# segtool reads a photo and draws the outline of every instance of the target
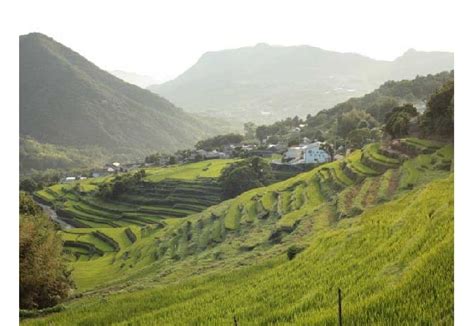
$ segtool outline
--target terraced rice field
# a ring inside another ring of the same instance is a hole
[[[82,247],[69,257],[81,257],[73,264],[75,277],[80,291],[105,289],[113,292],[104,303],[99,295],[84,298],[70,303],[65,311],[42,319],[27,320],[24,324],[66,324],[71,321],[82,324],[231,324],[234,316],[240,324],[324,325],[336,323],[336,288],[343,288],[345,307],[345,322],[349,324],[452,324],[453,290],[453,208],[452,145],[433,150],[425,146],[422,151],[433,151],[395,164],[375,146],[351,154],[343,163],[334,162],[270,186],[251,190],[235,198],[186,216],[166,219],[162,226],[134,226],[137,241],[129,243],[124,237],[125,227],[110,229],[117,233],[104,233],[118,244],[119,250],[102,236],[92,233],[103,229],[76,229],[81,235],[73,234],[68,236],[87,239],[104,252],[103,256],[86,256]],[[290,262],[286,257],[287,248],[296,243],[304,249]],[[362,158],[370,154],[370,160],[385,163],[374,169]]]
[[[181,218],[205,209],[220,202],[222,191],[217,179],[223,167],[233,160],[212,160],[197,163],[158,168],[147,169],[145,178],[137,187],[113,200],[106,200],[97,196],[98,185],[110,181],[113,177],[98,178],[67,184],[59,184],[40,191],[35,194],[36,199],[55,208],[60,217],[73,226],[83,228],[98,228],[115,227],[119,228],[132,225],[143,226],[150,224],[161,224],[168,218]]]
[[[434,156],[433,164],[425,167],[433,172],[427,179],[446,172],[437,169],[438,163],[447,160],[452,153],[447,147],[424,158],[423,155],[399,165],[386,164],[386,170],[374,170],[362,161],[363,152],[377,151],[378,160],[394,163],[378,152],[378,146],[371,146],[363,151],[355,151],[343,162],[333,162],[274,185],[249,191],[235,199],[216,205],[219,201],[219,186],[211,179],[188,179],[189,173],[185,179],[163,179],[157,182],[150,182],[148,178],[133,194],[128,194],[119,202],[104,202],[86,193],[75,197],[58,186],[53,189],[60,196],[68,196],[61,209],[74,215],[72,220],[77,220],[91,227],[89,234],[75,240],[88,243],[99,250],[85,248],[74,243],[66,242],[66,247],[70,252],[71,262],[75,256],[78,262],[108,260],[108,264],[97,264],[105,276],[90,278],[87,272],[74,271],[79,288],[90,289],[112,278],[107,275],[119,275],[128,276],[135,273],[138,266],[148,268],[146,264],[166,265],[168,260],[179,261],[213,250],[228,239],[236,237],[240,240],[226,248],[227,255],[235,256],[240,252],[258,252],[258,248],[265,251],[269,244],[278,245],[297,228],[300,223],[323,204],[332,202],[335,220],[359,215],[368,208],[381,202],[389,200],[399,191],[406,189],[405,183],[421,184],[423,179],[412,180],[413,165],[420,161],[431,163]],[[100,244],[94,231],[115,228],[123,235],[127,228],[138,228],[148,226],[152,227],[148,230],[149,236],[139,237],[142,248],[137,251],[138,244],[130,244],[133,254],[123,252],[123,240],[119,251],[112,251]],[[137,264],[123,265],[123,256],[127,260],[134,255],[140,255]],[[212,254],[223,258],[223,253],[217,250]],[[70,234],[66,234],[65,239],[70,241]],[[188,172],[198,170],[186,168]]]

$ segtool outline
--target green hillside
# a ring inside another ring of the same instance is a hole
[[[70,260],[78,290],[85,297],[67,302],[66,310],[43,318],[23,320],[25,324],[131,324],[136,325],[231,324],[234,316],[240,324],[334,324],[337,316],[336,295],[339,287],[344,293],[344,321],[349,324],[453,324],[453,183],[452,168],[453,146],[420,139],[403,139],[399,154],[387,156],[386,145],[373,144],[353,153],[344,160],[323,165],[313,170],[270,186],[251,190],[235,198],[182,218],[166,219],[163,225],[155,224],[102,228],[73,229],[63,232],[63,239],[84,244],[69,249],[66,254]]]
[[[190,147],[200,139],[215,133],[217,128],[201,119],[190,115],[166,100],[148,91],[125,82],[99,68],[79,54],[48,37],[38,33],[20,36],[20,135],[31,137],[40,143],[59,146],[58,151],[80,149],[85,156],[95,158],[94,152],[87,155],[91,147],[103,150],[109,156],[138,157],[158,151],[171,151]]]
[[[133,225],[143,226],[151,224],[162,226],[168,223],[168,219],[180,218],[202,210],[220,202],[222,189],[217,179],[222,168],[234,160],[211,160],[197,163],[146,169],[145,177],[141,181],[126,192],[114,198],[103,198],[97,193],[102,185],[112,183],[117,178],[113,175],[51,186],[35,193],[34,197],[40,202],[54,207],[60,217],[67,223],[75,227],[86,228],[122,227]]]
[[[33,138],[20,136],[20,173],[31,171],[32,169],[36,170],[57,169],[63,169],[82,168],[87,169],[93,167],[98,167],[108,160],[114,157],[109,150],[95,146],[80,148],[65,146],[40,143]],[[118,155],[117,160],[122,161],[126,157]]]
[[[392,80],[412,79],[419,75],[426,75],[454,69],[453,54],[444,52],[425,52],[410,50],[393,61],[385,61],[375,60],[355,53],[340,53],[309,46],[275,46],[262,43],[255,46],[205,53],[195,64],[175,79],[161,84],[148,87],[154,92],[165,97],[190,112],[207,112],[245,122],[268,123],[291,116],[298,115],[302,117],[332,107],[353,97],[361,96],[372,91],[385,81]]]
[[[360,129],[369,128],[363,140],[370,142],[377,139],[376,135],[372,134],[373,128],[380,128],[385,122],[386,115],[391,112],[394,107],[409,103],[414,105],[419,112],[424,112],[431,96],[454,81],[454,71],[445,71],[434,75],[418,76],[411,80],[387,81],[371,92],[360,97],[354,97],[331,108],[307,115],[305,119],[294,117],[278,121],[272,124],[267,123],[257,127],[255,136],[262,141],[269,137],[273,143],[280,142],[287,142],[305,137],[310,139],[327,140],[333,143],[346,146],[352,132],[356,132]],[[436,135],[442,126],[438,125],[430,131],[428,135]],[[296,127],[301,128],[299,133],[293,132]]]

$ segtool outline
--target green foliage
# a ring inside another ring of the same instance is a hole
[[[433,75],[419,76],[412,80],[392,81],[388,81],[374,91],[368,94],[358,98],[353,98],[343,103],[341,103],[328,110],[322,110],[315,115],[308,118],[306,122],[307,127],[324,130],[327,134],[336,124],[336,120],[341,119],[342,115],[351,111],[356,110],[363,111],[369,114],[379,123],[384,123],[386,115],[395,107],[408,102],[421,105],[425,101],[443,85],[454,78],[454,71],[449,72],[444,72]],[[351,131],[353,129],[347,128],[343,128],[342,133]],[[356,127],[359,121],[350,124]],[[340,130],[339,125],[337,129]]]
[[[35,170],[61,169],[88,168],[99,166],[113,155],[106,149],[102,149],[95,146],[79,147],[65,146],[41,143],[29,136],[20,136],[20,171],[30,173]]]
[[[296,259],[288,260],[284,251],[271,258],[260,255],[255,255],[253,262],[239,268],[231,268],[229,251],[222,247],[211,249],[208,256],[188,257],[189,265],[182,261],[172,262],[183,270],[175,271],[180,274],[206,257],[213,262],[212,273],[185,278],[179,276],[179,282],[163,282],[159,285],[111,294],[104,298],[99,295],[85,297],[69,304],[65,311],[38,319],[25,320],[25,325],[69,324],[73,322],[80,324],[230,324],[234,315],[241,324],[333,325],[337,323],[337,289],[342,288],[344,295],[344,323],[358,325],[386,325],[453,324],[454,299],[453,282],[454,220],[453,176],[450,176],[401,195],[393,201],[376,206],[353,218],[331,223],[332,209],[313,210],[309,219],[316,222],[307,238],[307,248]],[[239,251],[241,255],[250,256],[252,251]]]
[[[62,179],[60,178],[68,172],[63,170],[48,169],[41,171],[34,170],[30,170],[28,174],[20,175],[20,186],[21,190],[28,191],[25,189],[21,189],[23,180],[29,180],[23,185],[29,187],[36,184],[36,189],[34,190],[39,190],[46,186],[50,186],[59,182]],[[73,170],[72,173],[74,174],[78,173],[79,174],[83,174],[82,171],[77,171]]]
[[[28,215],[32,216],[41,215],[43,211],[42,211],[41,207],[36,204],[30,195],[22,191],[20,191],[19,204],[19,209],[20,215]]]
[[[20,190],[25,191],[31,193],[37,190],[38,190],[39,187],[37,183],[31,178],[23,178],[20,182]]]
[[[20,308],[25,309],[42,308],[54,306],[68,296],[69,291],[73,284],[70,278],[70,273],[63,261],[61,256],[62,248],[62,243],[60,238],[56,233],[54,225],[47,216],[43,214],[41,209],[29,196],[24,193],[20,193],[20,242],[19,246],[20,262]]]
[[[207,207],[219,203],[222,199],[222,189],[220,184],[217,180],[221,173],[222,169],[235,160],[208,160],[202,162],[176,165],[163,167],[153,167],[122,174],[87,179],[64,184],[57,184],[43,189],[34,193],[36,199],[55,208],[61,218],[66,222],[76,227],[113,227],[118,228],[131,225],[139,225],[144,226],[148,224],[161,225],[164,220],[183,217],[190,214],[201,211]]]
[[[326,140],[335,144],[336,148],[350,141],[349,134],[354,131],[353,138],[361,134],[353,130],[370,128],[370,141],[381,141],[382,135],[379,126],[386,122],[386,116],[396,107],[402,107],[406,103],[412,103],[419,107],[423,107],[425,101],[445,83],[453,79],[453,72],[444,72],[435,75],[419,76],[412,80],[388,81],[374,91],[362,97],[352,98],[329,109],[320,111],[315,115],[307,115],[305,121],[297,117],[285,119],[269,125],[262,125],[257,127],[256,133],[259,140],[269,139],[290,142],[290,144],[298,143],[305,137],[322,141]],[[305,125],[297,135],[291,131],[301,124]],[[361,142],[356,141],[354,145],[362,146]]]
[[[19,314],[20,318],[28,318],[44,316],[48,314],[64,311],[65,309],[64,305],[59,304],[55,306],[42,309],[36,309],[32,310],[24,309],[20,309],[20,313]]]
[[[145,163],[151,163],[155,164],[160,163],[161,159],[164,156],[160,153],[154,153],[156,154],[152,154],[145,157]]]
[[[230,133],[231,134],[218,135],[214,137],[203,140],[196,143],[195,148],[197,149],[201,149],[209,151],[217,149],[222,149],[225,145],[238,144],[243,141],[244,137],[240,134]]]
[[[298,127],[304,121],[297,116],[291,118],[289,117],[283,120],[274,123],[270,125],[261,125],[256,128],[256,136],[259,141],[262,142],[268,137],[273,136],[281,136],[290,133],[292,129]]]
[[[215,52],[209,52],[202,56],[196,64],[176,79],[148,88],[152,91],[191,111],[198,112],[209,111],[216,115],[243,123],[249,121],[259,124],[267,124],[287,117],[289,110],[302,117],[310,113],[315,113],[322,108],[330,108],[352,97],[362,96],[372,91],[388,80],[395,80],[399,81],[442,71],[448,71],[454,68],[453,54],[447,53],[408,52],[391,62],[374,60],[363,56],[347,53],[337,53],[309,46],[271,46],[264,43],[255,46]],[[419,99],[432,84],[406,81],[403,85],[397,81],[398,87],[387,86],[387,96],[405,97],[410,101]],[[428,78],[436,83],[436,78]],[[271,113],[262,115],[262,111]]]
[[[417,109],[413,105],[409,104],[405,104],[405,105],[393,108],[391,112],[386,115],[385,122],[384,131],[388,133],[392,138],[399,138],[408,135],[409,129],[409,124],[411,119],[418,116]]]
[[[443,163],[452,161],[452,148],[445,147],[421,160],[415,169],[427,166],[413,181],[413,190],[406,190],[398,179],[399,174],[404,174],[405,165],[391,157],[385,157],[379,146],[372,145],[353,153],[342,162],[328,163],[284,181],[252,190],[200,212],[176,219],[166,218],[158,228],[153,225],[130,227],[138,239],[132,243],[127,236],[125,227],[93,229],[75,229],[61,233],[65,240],[86,242],[103,251],[103,256],[82,254],[80,248],[71,248],[79,258],[70,257],[80,291],[87,291],[92,294],[69,303],[64,312],[38,319],[26,321],[26,324],[65,324],[69,323],[98,324],[126,323],[135,324],[224,324],[235,315],[242,324],[334,324],[336,291],[338,287],[351,294],[344,298],[344,319],[351,324],[382,324],[388,320],[392,324],[434,324],[451,320],[453,312],[444,306],[452,307],[452,237],[453,179]],[[380,162],[390,162],[389,173],[371,169],[363,159],[366,154]],[[204,162],[170,168],[174,174],[190,177]],[[119,252],[93,234],[97,230],[114,239],[120,246]],[[169,168],[154,168],[147,170],[146,180],[155,174],[162,178]],[[306,247],[295,259],[287,259],[290,246]],[[410,138],[411,143],[433,146],[431,141]],[[431,299],[436,291],[436,300],[421,300],[423,292]],[[100,202],[101,206],[109,207],[107,202]]]
[[[353,131],[358,128],[366,128],[364,129],[371,128],[377,126],[377,121],[369,114],[361,110],[355,110],[355,109],[348,112],[342,114],[337,120],[337,134],[342,137],[345,138]]]
[[[427,105],[427,109],[422,117],[421,125],[425,134],[428,135],[432,135],[447,136],[451,138],[454,136],[454,81],[449,81],[444,85],[434,94],[430,98]]]
[[[257,126],[252,122],[246,122],[248,123],[244,123],[244,133],[245,131],[244,138],[247,140],[254,140],[256,137],[256,130]]]
[[[220,180],[223,186],[224,193],[227,198],[231,198],[251,189],[269,184],[273,179],[273,175],[269,163],[265,160],[259,157],[252,157],[237,162],[230,165],[222,171],[222,174]]]
[[[105,198],[115,199],[129,190],[136,185],[144,178],[146,174],[145,170],[142,169],[132,174],[130,173],[122,174],[115,177],[111,182],[107,183],[103,183],[99,185],[98,194],[100,197]]]
[[[100,69],[77,53],[48,37],[38,33],[20,36],[20,134],[31,137],[43,145],[39,154],[27,148],[21,155],[23,169],[33,168],[38,169],[89,165],[93,162],[103,163],[104,155],[110,159],[110,155],[121,162],[131,158],[143,158],[152,152],[161,151],[169,152],[192,146],[200,139],[217,134],[220,130],[219,124],[209,123],[206,119],[189,115],[165,99],[148,91],[127,83]]]
[[[289,260],[291,260],[295,258],[297,254],[298,254],[304,250],[305,248],[305,247],[297,245],[291,245],[287,250],[287,256]]]
[[[171,165],[176,164],[177,162],[176,157],[172,155],[172,156],[169,157],[168,164]]]
[[[366,144],[370,142],[371,133],[369,129],[367,128],[362,128],[360,129],[355,129],[350,132],[347,136],[348,143],[351,147],[356,148],[361,148]]]

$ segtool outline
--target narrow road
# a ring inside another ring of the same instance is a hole
[[[67,223],[60,218],[57,214],[54,209],[53,209],[49,206],[36,202],[51,219],[55,222],[60,225],[61,229],[68,229],[73,228],[73,226]]]

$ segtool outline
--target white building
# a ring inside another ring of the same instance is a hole
[[[304,163],[322,163],[329,162],[330,160],[330,156],[325,150],[321,149],[321,145],[320,141],[315,143],[309,144],[303,147],[304,155],[303,153],[304,159]]]
[[[294,147],[289,147],[285,153],[283,154],[283,158],[286,160],[291,160],[291,161],[295,160],[299,160],[303,158],[303,147],[299,146],[292,146]]]
[[[330,155],[326,151],[321,148],[321,142],[316,142],[314,143],[308,144],[300,146],[290,147],[284,154],[283,158],[290,164],[316,163],[324,163],[330,161]]]

